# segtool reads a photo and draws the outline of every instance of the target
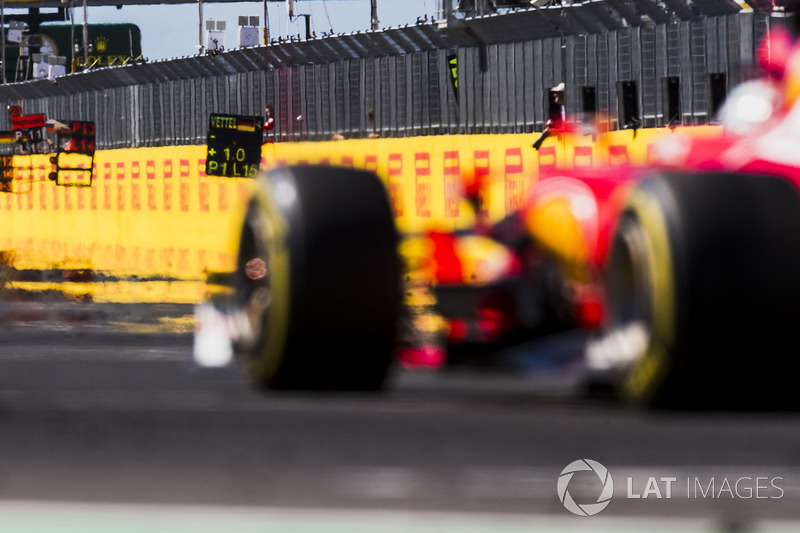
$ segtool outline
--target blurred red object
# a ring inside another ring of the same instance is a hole
[[[757,53],[757,58],[758,64],[770,78],[779,79],[783,78],[790,55],[793,49],[794,41],[791,35],[787,30],[780,28],[773,28],[770,32],[768,37],[762,40]]]
[[[399,350],[398,359],[405,368],[412,369],[437,368],[444,366],[446,363],[446,354],[443,348],[435,345],[425,345],[417,347],[404,347]]]
[[[455,235],[443,232],[430,232],[428,235],[434,246],[433,258],[436,266],[435,277],[439,283],[461,283],[463,279],[462,265],[455,248]]]

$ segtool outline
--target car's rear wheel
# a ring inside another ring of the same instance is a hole
[[[308,389],[352,389],[371,390],[380,388],[390,365],[400,305],[400,267],[397,235],[385,190],[376,176],[365,172],[329,167],[306,167],[279,168],[260,180],[258,189],[248,207],[242,230],[236,278],[235,310],[240,333],[235,350],[248,375],[258,385],[273,388]]]
[[[636,403],[657,407],[692,408],[784,408],[799,404],[792,372],[800,323],[800,197],[794,185],[782,178],[737,174],[712,173],[693,175],[663,175],[647,180],[634,190],[620,219],[612,245],[606,276],[609,307],[609,337],[615,338],[616,354],[622,370],[621,395]]]

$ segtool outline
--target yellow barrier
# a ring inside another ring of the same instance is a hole
[[[148,288],[119,290],[119,284],[95,285],[84,294],[104,301],[197,301],[204,296],[201,281],[210,272],[230,272],[235,266],[236,238],[253,180],[210,177],[204,175],[205,146],[183,146],[98,151],[92,187],[58,187],[46,178],[50,170],[49,156],[15,156],[15,192],[0,194],[0,249],[17,269],[89,270],[111,274],[122,279],[160,278]],[[652,141],[666,130],[640,130],[634,141],[632,131],[602,133],[594,143],[591,136],[569,135],[547,141],[538,153],[530,147],[536,135],[474,135],[270,144],[264,146],[261,165],[266,168],[301,163],[342,165],[375,171],[386,185],[400,230],[411,234],[430,228],[452,229],[469,225],[474,217],[461,195],[461,176],[488,175],[483,207],[494,220],[520,206],[542,168],[647,162]]]
[[[498,219],[519,207],[542,170],[603,165],[644,164],[652,158],[652,147],[657,137],[671,134],[667,129],[644,129],[635,134],[631,131],[618,131],[599,134],[594,138],[590,135],[571,134],[547,140],[538,152],[530,146],[536,134],[482,135],[463,135],[282,144],[272,145],[265,150],[264,160],[267,167],[299,163],[316,163],[349,166],[375,171],[386,184],[399,228],[405,233],[415,233],[431,228],[452,229],[469,225],[474,218],[470,208],[463,203],[460,188],[462,176],[469,179],[482,174],[488,177],[489,187],[484,193],[482,205],[492,219]],[[695,135],[716,135],[721,130],[717,127],[692,128]]]

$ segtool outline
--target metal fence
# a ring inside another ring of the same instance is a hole
[[[651,6],[668,6],[673,2],[660,2],[631,13],[627,3],[596,0],[575,6],[530,10],[499,16],[482,17],[445,30],[429,24],[277,44],[202,57],[190,57],[100,70],[57,78],[56,82],[38,81],[0,86],[0,103],[22,105],[25,113],[45,113],[52,118],[97,121],[98,148],[204,143],[210,113],[262,114],[266,104],[273,104],[276,122],[275,135],[278,141],[327,139],[337,132],[350,139],[376,133],[383,137],[447,134],[531,132],[542,128],[548,117],[547,89],[563,81],[566,86],[566,111],[576,117],[582,112],[581,87],[594,87],[598,111],[608,113],[608,127],[617,129],[620,103],[616,81],[636,81],[636,99],[644,127],[664,124],[661,79],[679,77],[682,123],[705,123],[709,118],[709,74],[723,74],[727,88],[748,76],[758,41],[774,22],[768,14],[739,13],[723,0],[708,0],[708,13],[681,19],[682,12],[670,10],[668,20]],[[9,117],[1,116],[0,129],[9,129]],[[456,67],[457,85],[450,69]]]

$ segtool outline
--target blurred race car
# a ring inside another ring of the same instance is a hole
[[[432,233],[430,258],[437,312],[445,318],[444,332],[451,352],[458,346],[514,342],[552,327],[588,326],[599,332],[587,352],[588,364],[612,382],[626,399],[649,406],[692,407],[793,406],[792,346],[800,320],[800,133],[800,50],[783,34],[773,31],[760,60],[767,76],[735,88],[721,113],[725,136],[696,138],[676,131],[657,147],[655,163],[646,168],[629,166],[555,171],[539,180],[521,209],[496,225],[481,222],[467,234]],[[269,173],[250,203],[243,225],[233,298],[216,306],[216,319],[200,321],[207,332],[214,320],[234,338],[233,349],[254,381],[270,388],[379,389],[392,361],[399,326],[403,321],[404,270],[398,253],[399,241],[384,188],[372,174],[348,169],[289,166]],[[442,358],[411,346],[404,359],[441,364]],[[478,197],[479,184],[467,184],[468,195]]]
[[[759,55],[766,77],[743,84],[732,92],[720,114],[725,134],[720,137],[692,137],[685,129],[668,136],[657,147],[654,162],[647,168],[625,167],[557,172],[537,183],[522,213],[533,240],[561,264],[567,282],[592,284],[602,306],[600,336],[587,350],[588,363],[598,371],[606,371],[624,398],[651,406],[732,408],[759,407],[782,408],[797,405],[791,362],[795,332],[800,323],[800,194],[800,158],[796,147],[800,145],[800,47],[792,45],[787,34],[774,30]],[[580,292],[573,301],[581,305]]]

